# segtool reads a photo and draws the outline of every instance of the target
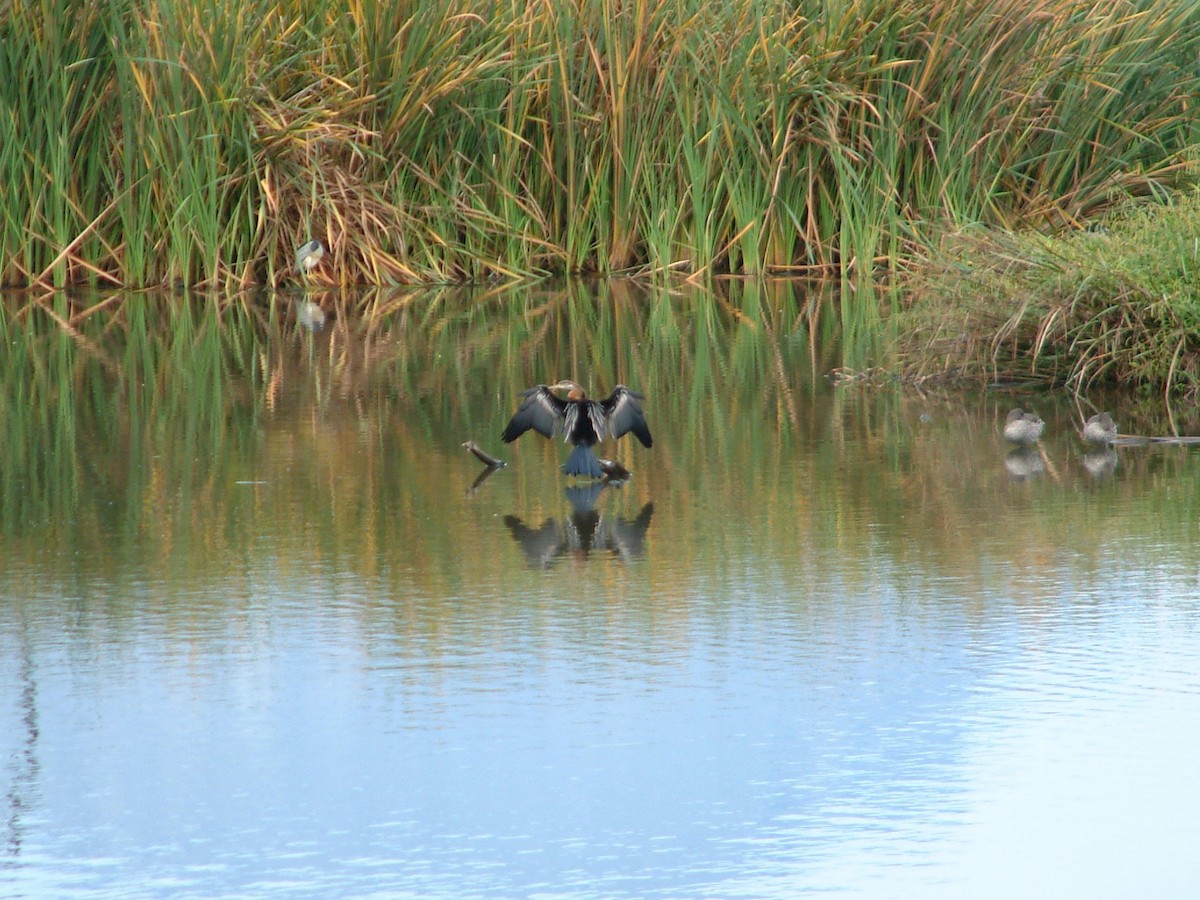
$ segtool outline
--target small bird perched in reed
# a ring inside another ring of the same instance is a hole
[[[314,238],[298,248],[295,255],[296,264],[298,272],[306,277],[320,262],[325,254],[325,248],[321,241]]]
[[[599,479],[606,474],[592,447],[607,437],[617,439],[631,431],[645,447],[650,448],[653,442],[641,406],[643,395],[618,384],[606,400],[591,400],[578,384],[569,380],[562,380],[552,385],[538,385],[523,392],[523,400],[502,434],[502,441],[511,442],[531,428],[550,439],[562,431],[565,440],[575,446],[563,467],[564,474]],[[558,397],[554,391],[567,391],[566,399]]]

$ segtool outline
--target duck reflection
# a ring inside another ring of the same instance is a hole
[[[1119,458],[1117,452],[1107,445],[1101,448],[1091,449],[1083,455],[1082,461],[1085,469],[1092,477],[1098,479],[1112,475],[1118,464]]]
[[[1026,480],[1042,474],[1045,468],[1044,460],[1036,447],[1026,446],[1016,448],[1005,455],[1004,462],[1005,468],[1012,479],[1019,481]]]
[[[565,488],[565,494],[571,506],[571,514],[564,520],[549,518],[536,528],[529,527],[519,516],[507,515],[503,521],[521,548],[530,567],[548,569],[565,555],[584,560],[595,552],[615,557],[624,562],[643,555],[646,534],[653,514],[653,502],[647,502],[634,519],[625,519],[601,514],[595,507],[603,491],[611,486],[607,481]]]

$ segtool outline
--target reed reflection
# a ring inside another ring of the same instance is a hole
[[[566,556],[582,562],[595,553],[627,562],[644,555],[646,535],[653,515],[654,503],[647,501],[634,518],[604,515],[596,507],[605,491],[620,488],[624,480],[605,480],[565,488],[564,493],[572,510],[564,519],[548,518],[536,527],[529,526],[517,515],[504,515],[504,522],[513,538],[520,546],[528,565],[540,569],[549,569]]]
[[[38,696],[33,655],[27,639],[21,641],[19,677],[20,688],[18,710],[20,718],[19,744],[11,749],[4,771],[10,785],[4,796],[3,836],[1,840],[5,857],[15,857],[21,854],[27,829],[26,816],[34,806],[40,770],[40,760],[38,750],[40,726]]]

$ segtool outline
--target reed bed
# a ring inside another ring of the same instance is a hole
[[[189,285],[226,289],[291,279],[294,247],[315,234],[332,250],[316,281],[341,284],[475,281],[575,272],[824,273],[866,277],[928,245],[946,228],[968,224],[1055,226],[1084,220],[1119,196],[1147,192],[1179,175],[1179,153],[1195,142],[1194,99],[1199,93],[1200,6],[1070,0],[804,0],[503,2],[499,0],[319,3],[278,0],[118,0],[102,4],[45,1],[0,3],[0,179],[0,285],[21,287]]]

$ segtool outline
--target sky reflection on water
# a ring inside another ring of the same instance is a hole
[[[232,380],[210,416],[196,412],[195,444],[142,408],[152,427],[118,434],[81,411],[75,430],[88,476],[5,504],[0,622],[0,896],[793,897],[1191,896],[1200,884],[1190,838],[1200,831],[1200,790],[1191,774],[1200,748],[1200,650],[1195,451],[1176,448],[1122,452],[1121,464],[1097,481],[1063,424],[1071,413],[1048,398],[1041,473],[1014,480],[995,432],[1004,404],[836,392],[785,353],[793,381],[765,387],[771,353],[744,351],[719,327],[687,364],[736,374],[746,393],[726,392],[722,407],[648,389],[654,450],[620,448],[635,477],[580,506],[557,474],[562,445],[534,441],[507,451],[510,464],[472,492],[479,465],[458,446],[467,436],[493,441],[514,400],[468,387],[508,353],[449,342],[441,364],[465,369],[464,406],[440,403],[405,365],[363,378],[342,394],[311,337],[282,333],[262,353],[287,378]],[[665,382],[663,360],[629,340],[613,367]],[[781,411],[743,425],[745,408]]]

